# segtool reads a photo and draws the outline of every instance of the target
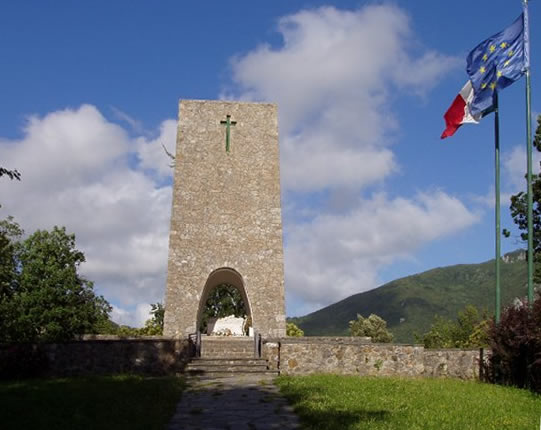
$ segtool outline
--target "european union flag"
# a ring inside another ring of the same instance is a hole
[[[495,92],[508,86],[518,79],[524,74],[527,63],[527,57],[525,50],[524,14],[522,14],[508,27],[482,42],[469,53],[467,60],[467,72],[470,77],[474,91],[474,98],[471,105],[472,114],[477,114],[487,110],[493,106],[493,97]]]

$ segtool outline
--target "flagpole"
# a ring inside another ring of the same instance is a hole
[[[500,322],[501,302],[500,275],[501,245],[500,232],[501,227],[500,216],[501,207],[500,202],[500,153],[499,130],[499,113],[498,94],[496,90],[494,93],[494,126],[495,148],[495,316],[496,324]]]
[[[528,239],[527,264],[528,268],[528,302],[531,307],[533,303],[533,214],[532,171],[532,155],[531,132],[531,88],[530,75],[529,52],[529,28],[528,5],[528,0],[523,0],[524,20],[524,24],[525,44],[524,42],[525,60],[526,90],[526,124],[527,164],[527,217]]]

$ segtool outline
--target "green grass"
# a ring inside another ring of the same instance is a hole
[[[16,429],[52,429],[56,430],[69,429],[113,429],[117,430],[128,429],[163,429],[171,418],[185,385],[183,379],[172,377],[149,378],[129,375],[118,376],[19,381],[21,382],[0,382],[0,426],[1,430]]]
[[[277,383],[283,393],[291,402],[305,427],[309,429],[360,429],[367,430],[386,429],[415,430],[419,429],[452,430],[460,429],[499,430],[534,430],[539,428],[541,413],[541,396],[523,390],[474,382],[440,379],[417,379],[365,378],[350,376],[324,375],[312,375],[299,377],[278,377]]]

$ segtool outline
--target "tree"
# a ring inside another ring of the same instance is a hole
[[[207,325],[209,318],[220,318],[232,315],[236,317],[246,317],[246,310],[244,302],[238,289],[234,285],[224,283],[218,286],[213,290],[210,293],[205,305],[203,312],[200,328],[202,332],[206,332]]]
[[[392,342],[393,336],[387,329],[387,324],[385,320],[375,314],[371,314],[368,318],[364,318],[361,314],[357,314],[357,319],[349,322],[349,328],[352,336],[364,336],[371,337],[372,342],[377,343],[388,343]]]
[[[21,242],[10,242],[15,269],[9,282],[9,288],[4,291],[0,300],[2,315],[0,322],[0,338],[4,341],[60,341],[72,339],[77,335],[96,331],[98,324],[108,317],[111,307],[102,296],[97,296],[93,290],[93,283],[80,276],[77,271],[81,263],[85,261],[84,254],[75,248],[75,236],[67,234],[64,228],[54,227],[52,231],[39,230]],[[15,234],[17,230],[12,223],[10,227]]]
[[[151,312],[152,317],[145,322],[145,326],[140,330],[140,334],[145,335],[163,335],[164,319],[164,314],[165,310],[163,306],[160,302],[154,303],[156,304],[151,304]]]
[[[303,337],[305,332],[301,329],[295,324],[289,321],[286,325],[286,336],[295,337]]]
[[[526,388],[541,393],[541,295],[537,294],[531,307],[526,301],[519,301],[503,310],[499,324],[491,322],[489,332],[490,340],[489,344],[491,352],[486,370],[488,379],[492,382]]]
[[[436,316],[430,330],[418,339],[423,343],[426,348],[462,348],[483,347],[488,344],[488,332],[490,324],[490,320],[486,312],[480,312],[475,306],[467,305],[463,310],[459,312],[456,321]]]
[[[533,226],[533,238],[534,265],[535,269],[534,276],[535,283],[541,282],[541,176],[538,174],[532,174]],[[520,236],[523,241],[528,241],[527,216],[527,192],[519,192],[518,194],[511,196],[511,202],[510,209],[513,220],[521,232]],[[537,118],[537,126],[533,142],[533,144],[538,151],[541,151],[541,114]],[[511,234],[504,229],[503,233],[507,238]]]

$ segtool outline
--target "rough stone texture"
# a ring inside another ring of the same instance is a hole
[[[428,349],[424,351],[424,375],[432,377],[450,377],[464,379],[479,379],[480,363],[480,359],[481,353],[479,349],[464,350],[458,349],[452,349],[432,350]]]
[[[480,350],[462,350],[458,349],[442,350],[427,350],[421,345],[370,344],[366,339],[345,338],[307,338],[293,338],[271,339],[264,342],[262,356],[268,361],[269,369],[278,369],[281,374],[290,374],[329,373],[380,376],[421,377],[449,377],[465,379],[479,379]]]
[[[361,338],[307,338],[278,338],[263,340],[262,357],[267,362],[268,370],[288,374],[330,373],[381,376],[416,377],[447,377],[465,379],[480,379],[480,361],[483,354],[486,361],[491,351],[453,349],[427,350],[421,345],[372,344]],[[52,344],[0,344],[0,376],[5,372],[6,363],[13,363],[17,368],[17,360],[28,362],[32,353],[37,357],[41,376],[67,376],[100,374],[133,373],[152,375],[174,374],[184,371],[195,350],[188,340],[155,336],[142,338],[120,338],[116,336],[93,336],[77,341]],[[248,338],[203,338],[202,357],[239,357],[254,358],[253,341]],[[239,348],[232,347],[230,343],[237,343]]]
[[[165,338],[155,336],[143,338],[120,338],[113,336],[106,336],[95,338],[62,343],[14,344],[0,344],[0,363],[11,362],[16,354],[30,350],[40,359],[37,363],[41,376],[60,377],[69,376],[129,373],[152,375],[160,375],[173,374],[184,369],[191,356],[192,351],[188,340]]]
[[[252,319],[254,329],[265,337],[285,336],[285,319],[282,230],[281,217],[277,109],[275,104],[235,103],[229,102],[183,100],[180,102],[169,248],[168,275],[165,305],[165,335],[183,337],[195,332],[202,308],[210,291],[222,282],[232,283],[240,290]],[[228,154],[225,149],[225,126],[219,123],[229,115],[236,125],[231,127],[231,149]]]

